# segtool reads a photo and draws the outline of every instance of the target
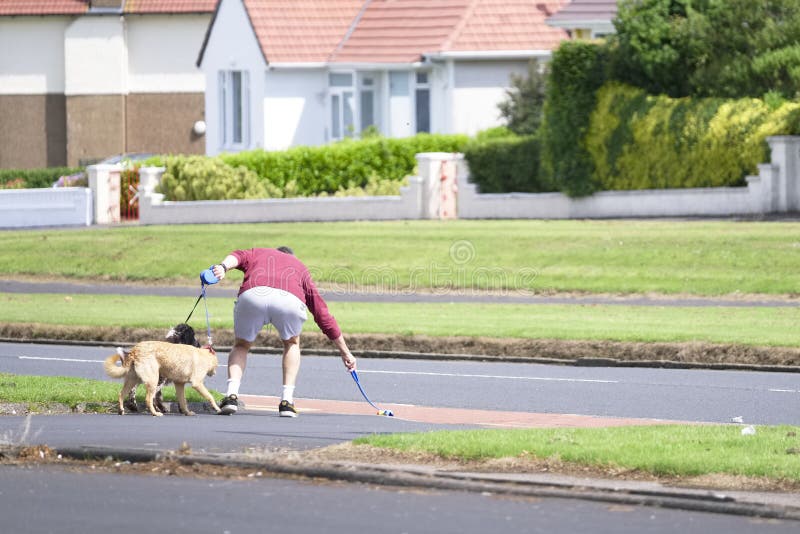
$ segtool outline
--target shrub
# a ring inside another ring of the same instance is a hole
[[[73,176],[83,172],[83,168],[65,167],[51,167],[53,168],[31,169],[10,169],[0,170],[0,188],[13,188],[17,189],[26,188],[45,188],[50,187],[62,177],[67,176]]]
[[[545,106],[545,116],[541,133],[542,149],[542,170],[559,190],[573,197],[589,195],[596,190],[598,184],[592,183],[593,171],[592,161],[584,143],[584,138],[588,129],[592,112],[595,106],[597,89],[602,86],[605,79],[606,58],[604,49],[597,44],[575,41],[566,41],[556,50],[551,61]]]
[[[477,184],[478,190],[483,193],[528,192],[544,192],[556,190],[553,183],[540,173],[540,145],[537,136],[507,136],[502,138],[477,139],[467,145],[464,151],[465,158],[469,164],[471,181]]]
[[[762,100],[746,98],[737,100],[673,98],[647,95],[644,90],[610,82],[598,92],[598,105],[592,117],[586,145],[592,157],[595,171],[594,180],[607,190],[731,186],[744,184],[744,177],[757,171],[757,164],[767,161],[769,156],[765,138],[772,135],[800,133],[800,103],[768,104]]]
[[[339,190],[367,186],[371,177],[376,176],[386,180],[401,181],[407,176],[414,173],[416,168],[416,154],[422,152],[461,152],[468,139],[465,135],[443,135],[419,134],[412,137],[400,139],[377,137],[359,140],[347,140],[329,145],[296,147],[285,151],[268,152],[263,150],[254,150],[220,156],[221,160],[234,167],[242,166],[256,173],[261,179],[274,185],[284,192],[284,196],[313,196],[321,193],[334,194]]]
[[[159,184],[158,191],[164,194],[166,199],[179,201],[206,200],[250,199],[276,197],[282,196],[279,189],[262,180],[252,171],[242,166],[234,167],[226,164],[218,158],[201,156],[171,156],[164,159],[166,170]]]

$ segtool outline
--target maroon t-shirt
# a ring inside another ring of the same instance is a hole
[[[306,266],[294,256],[274,249],[266,248],[255,248],[246,250],[236,250],[230,254],[238,259],[238,269],[244,272],[244,279],[239,290],[240,296],[243,292],[255,287],[269,287],[283,290],[291,293],[303,302],[312,314],[316,323],[325,335],[332,340],[337,338],[341,335],[341,331],[335,319],[330,313],[325,302],[319,294]]]

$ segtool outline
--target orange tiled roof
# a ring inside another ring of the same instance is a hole
[[[216,7],[218,0],[126,0],[124,10],[125,13],[145,14],[162,13],[213,13]]]
[[[567,38],[567,34],[561,29],[550,27],[545,23],[545,19],[559,10],[569,0],[551,0],[543,1],[521,0],[479,0],[474,2],[460,23],[449,42],[443,45],[443,51],[551,50],[557,47],[560,42]]]
[[[77,15],[87,13],[90,7],[90,0],[0,0],[0,16],[23,15]],[[124,1],[120,0],[119,5],[124,13],[138,14],[157,13],[213,13],[218,0],[128,0]]]
[[[268,62],[325,62],[342,39],[364,4],[364,0],[245,0],[245,5],[264,55]]]
[[[566,4],[566,0],[245,0],[245,4],[263,53],[268,62],[350,62],[403,63],[419,61],[423,54],[450,51],[550,50],[568,36],[563,30],[547,26],[544,20]]]
[[[0,3],[0,15],[61,15],[80,14],[88,11],[88,0],[2,0]]]

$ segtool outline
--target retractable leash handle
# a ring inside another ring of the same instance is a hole
[[[203,285],[211,285],[216,284],[219,280],[214,273],[213,270],[214,264],[207,269],[200,273],[200,280]]]
[[[366,394],[360,383],[356,369],[350,371],[351,376],[355,382],[359,390],[364,398],[372,407],[378,411],[376,415],[382,415],[391,417],[395,416],[391,410],[383,410],[379,408],[374,404],[370,400]]]

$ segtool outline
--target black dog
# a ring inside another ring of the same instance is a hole
[[[169,331],[165,337],[165,340],[171,343],[189,345],[200,348],[200,344],[196,339],[195,331],[189,324],[182,323],[177,325]],[[157,389],[153,404],[156,409],[162,413],[167,412],[162,401],[162,394],[161,390],[167,380],[160,376],[159,378]],[[128,398],[124,403],[124,408],[131,412],[137,412],[138,409],[135,397],[137,395],[135,386],[131,391]],[[124,359],[127,353],[118,348],[119,355]]]

